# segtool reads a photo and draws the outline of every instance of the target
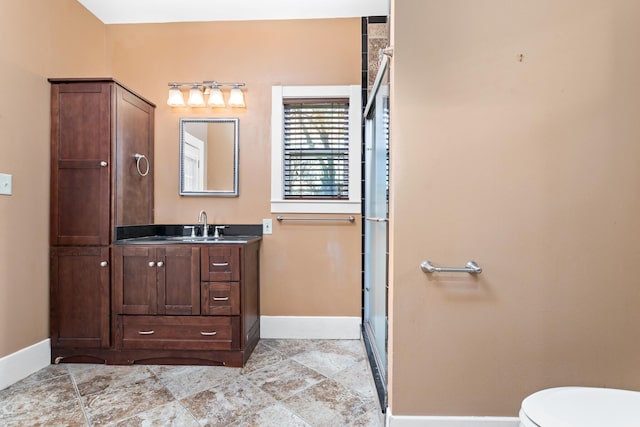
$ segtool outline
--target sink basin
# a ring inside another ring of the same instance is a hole
[[[251,240],[257,238],[257,236],[223,236],[219,237],[207,236],[208,237],[200,236],[193,237],[189,236],[167,236],[165,239],[169,241],[191,243],[222,243],[226,242],[231,243],[246,243]]]
[[[245,244],[249,242],[260,238],[260,236],[248,235],[233,235],[231,236],[223,236],[216,238],[212,236],[198,236],[194,237],[188,236],[149,236],[126,239],[124,239],[118,242],[122,244],[178,244],[182,243],[189,244],[197,243],[206,244],[221,244],[228,243]]]

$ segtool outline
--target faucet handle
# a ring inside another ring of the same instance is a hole
[[[195,228],[195,226],[191,225],[186,225],[183,227],[185,231],[186,230],[191,229],[191,233],[190,237],[196,237]]]
[[[221,237],[222,233],[225,228],[228,228],[228,226],[215,226],[214,229],[214,238],[218,238]]]

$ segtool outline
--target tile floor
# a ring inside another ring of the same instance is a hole
[[[79,364],[52,365],[9,387],[0,391],[0,426],[178,426],[182,427],[215,426],[306,426],[369,426],[382,427],[383,423],[363,343],[357,340],[261,340],[244,369],[223,367],[138,365],[118,366]]]

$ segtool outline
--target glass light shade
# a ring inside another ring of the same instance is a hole
[[[234,107],[245,107],[245,103],[243,94],[241,90],[238,86],[236,86],[231,89],[228,104],[229,102],[229,106]]]
[[[172,86],[169,90],[169,94],[168,98],[167,103],[169,106],[174,107],[185,106],[185,103],[184,98],[180,89],[176,86]]]
[[[203,94],[199,86],[195,86],[190,89],[187,104],[192,107],[204,107],[205,103]]]
[[[211,107],[224,107],[225,103],[223,95],[220,89],[216,86],[215,86],[210,89],[210,91],[208,101],[208,105]]]

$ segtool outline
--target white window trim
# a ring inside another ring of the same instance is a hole
[[[360,85],[346,85],[342,86],[272,86],[272,112],[271,195],[271,213],[361,213],[361,134],[362,130],[361,89]],[[287,98],[349,98],[349,200],[285,200],[283,194],[283,133],[284,111],[283,101]]]

